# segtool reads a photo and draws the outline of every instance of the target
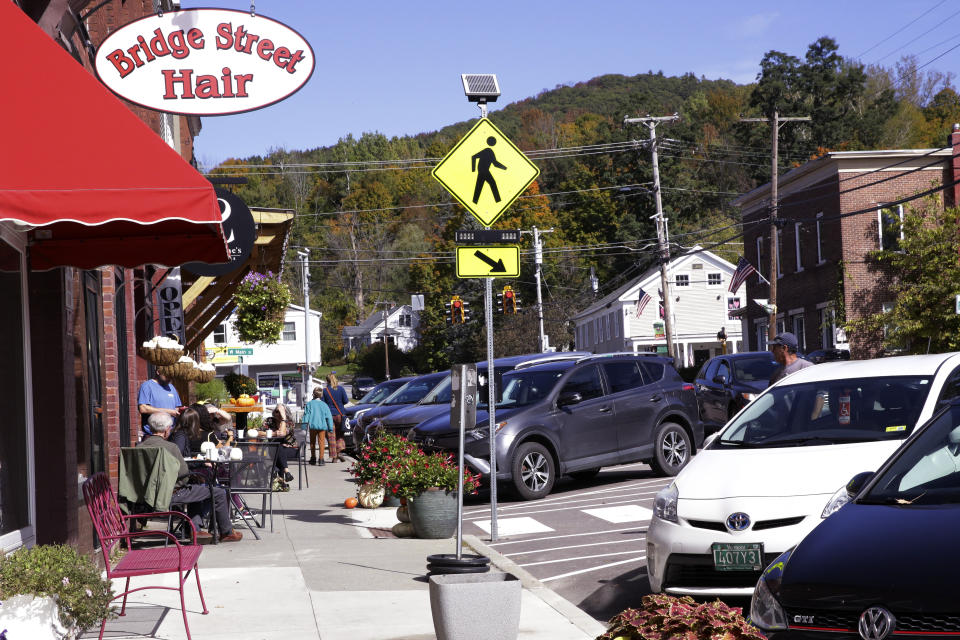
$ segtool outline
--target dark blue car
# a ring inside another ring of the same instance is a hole
[[[960,573],[957,533],[960,529],[960,401],[955,400],[918,429],[876,473],[861,472],[834,498],[840,507],[792,549],[780,555],[765,570],[756,587],[751,608],[751,620],[770,638],[864,638],[871,640],[899,637],[960,637],[960,600],[956,595],[957,577]]]

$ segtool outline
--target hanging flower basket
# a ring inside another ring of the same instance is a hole
[[[234,301],[237,306],[234,328],[242,342],[249,343],[273,344],[278,341],[282,333],[286,310],[291,300],[290,290],[272,272],[262,273],[250,272],[243,278],[234,294]]]
[[[149,362],[157,366],[171,365],[177,362],[183,354],[183,348],[177,341],[163,336],[153,337],[150,341],[143,342],[138,351],[139,355]]]

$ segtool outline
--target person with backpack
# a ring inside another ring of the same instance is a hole
[[[333,418],[334,432],[330,449],[331,462],[344,461],[342,454],[345,446],[342,434],[342,427],[345,416],[345,407],[350,403],[344,387],[339,386],[335,372],[331,372],[326,377],[327,384],[323,391],[323,400],[327,405]]]

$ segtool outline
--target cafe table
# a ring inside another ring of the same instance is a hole
[[[219,407],[225,412],[236,415],[236,426],[238,435],[245,434],[247,427],[247,417],[250,412],[264,412],[264,405],[260,404],[256,404],[248,406],[226,405]]]

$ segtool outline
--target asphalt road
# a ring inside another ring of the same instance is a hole
[[[625,608],[638,606],[643,595],[650,593],[646,570],[646,534],[656,493],[670,482],[671,478],[656,477],[647,465],[635,464],[607,468],[591,481],[575,481],[569,478],[561,479],[547,498],[529,502],[518,500],[504,486],[498,490],[497,541],[490,541],[490,510],[488,493],[469,499],[464,507],[463,533],[476,535],[518,564],[550,588],[602,623]]]

